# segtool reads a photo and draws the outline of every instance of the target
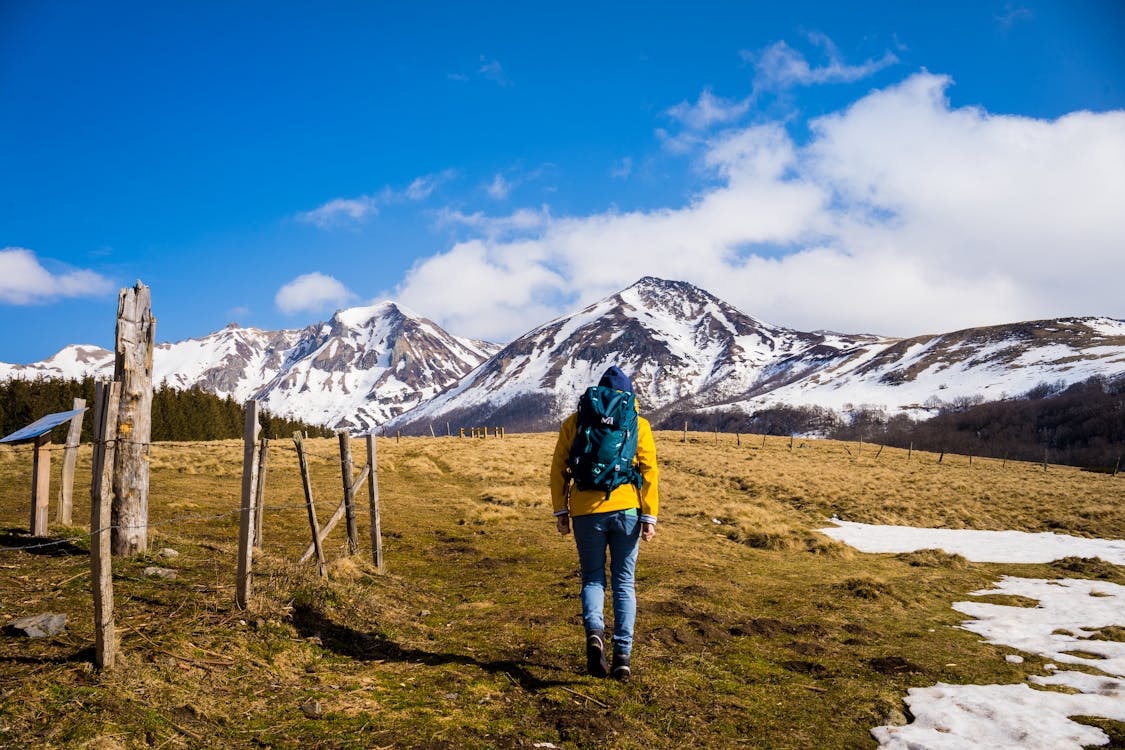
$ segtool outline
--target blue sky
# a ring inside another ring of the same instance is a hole
[[[139,279],[152,288],[159,341],[201,336],[232,322],[268,329],[304,327],[344,307],[393,297],[457,334],[504,341],[650,274],[692,281],[765,321],[798,328],[909,335],[1064,314],[1125,316],[1119,282],[1125,273],[1125,7],[1121,2],[619,3],[105,3],[4,0],[0,13],[0,362],[38,361],[70,343],[112,344],[117,290]]]

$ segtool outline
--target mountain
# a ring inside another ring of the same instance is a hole
[[[298,330],[266,331],[232,325],[201,338],[157,345],[154,349],[154,382],[182,389],[197,387],[240,402],[255,398],[274,413],[313,423],[366,432],[444,390],[498,349],[495,344],[454,337],[430,321],[391,301],[339,311],[329,321]],[[0,365],[0,379],[48,377],[112,377],[114,353],[96,346],[73,344],[45,361],[28,365]]]
[[[792,330],[760,322],[691,284],[647,278],[574,314],[550,321],[507,345],[444,394],[389,422],[388,428],[421,429],[425,424],[504,425],[511,429],[546,429],[572,411],[581,392],[611,364],[617,364],[632,376],[641,409],[657,422],[692,413],[721,411],[746,413],[781,404],[822,406],[844,411],[868,405],[927,417],[943,403],[998,399],[1019,394],[1043,382],[1076,382],[1096,374],[1115,376],[1125,373],[1125,322],[1107,318],[1077,318],[1022,323],[905,339]]]
[[[945,405],[995,401],[1022,394],[1043,383],[1068,385],[1094,376],[1125,377],[1125,321],[1108,318],[1065,318],[986,327],[902,339],[821,331],[803,332],[761,322],[689,283],[645,277],[630,287],[574,313],[540,325],[504,347],[453,336],[429,320],[393,302],[338,311],[330,320],[303,329],[270,331],[232,326],[200,338],[157,346],[154,355],[154,379],[177,388],[198,387],[241,402],[255,397],[274,414],[363,433],[378,427],[425,433],[463,426],[502,425],[511,430],[551,429],[575,407],[579,396],[612,363],[631,375],[642,411],[657,423],[677,427],[693,414],[746,415],[775,406],[820,406],[843,412],[870,407],[926,418]],[[0,366],[0,378],[51,376],[70,378],[112,375],[113,354],[96,346],[69,346],[42,363]]]
[[[430,321],[391,301],[368,307],[357,307],[337,312],[330,321],[305,329],[278,369],[254,394],[268,409],[313,423],[322,423],[359,432],[366,432],[444,391],[497,350],[497,345],[453,336]]]

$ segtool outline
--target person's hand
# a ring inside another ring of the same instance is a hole
[[[562,514],[556,517],[556,523],[558,532],[564,536],[570,533],[570,523],[568,514]]]
[[[652,523],[642,522],[640,538],[646,542],[651,540],[656,534],[656,526]]]

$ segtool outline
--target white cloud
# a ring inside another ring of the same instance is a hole
[[[297,219],[302,222],[314,225],[322,229],[328,229],[343,226],[358,224],[378,213],[378,206],[376,200],[370,196],[362,196],[355,198],[336,198],[325,203],[315,209],[297,214]]]
[[[684,101],[669,109],[666,114],[678,120],[691,130],[706,130],[714,125],[727,123],[738,119],[746,113],[750,104],[749,100],[734,101],[715,96],[709,88],[705,88],[694,105]]]
[[[75,297],[98,296],[110,293],[113,289],[113,283],[108,279],[90,270],[79,269],[57,274],[50,272],[41,264],[32,250],[16,247],[0,248],[0,303],[19,305],[42,303],[61,297]]]
[[[890,50],[877,60],[870,59],[859,65],[849,65],[845,63],[836,46],[827,36],[819,33],[808,34],[809,41],[823,49],[828,63],[817,68],[811,65],[803,54],[791,47],[783,41],[779,41],[760,51],[742,51],[742,57],[755,66],[754,90],[781,90],[794,87],[837,82],[852,82],[867,77],[899,61]]]
[[[481,54],[480,59],[481,64],[477,72],[502,87],[513,85],[502,66],[497,60],[490,60]]]
[[[362,224],[379,213],[380,204],[386,205],[406,201],[419,201],[427,199],[439,187],[457,176],[456,170],[448,169],[441,172],[423,175],[414,179],[406,188],[401,190],[386,186],[376,195],[363,195],[352,198],[335,198],[312,210],[298,213],[295,218],[302,223],[311,224],[321,229],[331,229]]]
[[[340,308],[356,296],[337,279],[317,272],[299,276],[282,286],[275,296],[275,303],[278,309],[287,314],[302,312],[316,312],[331,308]]]
[[[438,225],[458,225],[467,227],[489,238],[509,237],[518,234],[524,235],[544,227],[550,220],[549,208],[544,206],[537,210],[524,208],[505,216],[489,216],[481,212],[466,214],[460,211],[447,209],[441,211],[438,215]]]
[[[505,179],[502,174],[497,173],[494,177],[491,183],[488,184],[485,189],[489,196],[496,200],[503,200],[507,198],[514,186],[514,184]]]
[[[700,166],[714,175],[715,184],[682,206],[622,213],[612,209],[590,216],[552,217],[548,210],[497,218],[447,213],[444,220],[470,227],[480,236],[416,264],[395,292],[401,301],[446,324],[456,333],[504,341],[550,318],[615,291],[647,274],[694,282],[759,318],[798,328],[906,335],[947,331],[962,327],[1067,315],[1098,314],[1125,317],[1119,281],[1125,274],[1125,214],[1119,206],[1125,187],[1125,112],[1077,112],[1053,121],[998,115],[975,108],[952,109],[945,95],[950,79],[921,72],[892,87],[869,93],[847,109],[811,122],[809,143],[798,145],[780,123],[731,129],[704,141]],[[469,288],[468,278],[503,295],[448,295],[449,288]]]
[[[633,158],[626,156],[613,164],[610,169],[610,176],[615,179],[627,179],[632,175],[634,167]]]
[[[441,172],[424,175],[414,179],[401,195],[407,199],[414,201],[424,200],[443,184],[457,177],[457,170],[447,169]]]

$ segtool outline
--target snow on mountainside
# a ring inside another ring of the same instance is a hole
[[[391,422],[393,427],[458,420],[461,424],[506,424],[514,429],[547,428],[572,410],[581,391],[595,382],[609,364],[618,364],[632,377],[642,410],[657,418],[675,413],[719,411],[751,412],[780,404],[825,406],[839,411],[869,405],[926,417],[935,406],[962,398],[991,400],[1022,394],[1041,382],[1076,382],[1095,375],[1125,376],[1125,322],[1108,318],[1060,319],[965,330],[942,335],[900,339],[821,332],[807,333],[764,324],[690,284],[647,278],[574,314],[541,325],[504,348],[448,392]]]
[[[300,330],[265,331],[233,325],[201,338],[157,346],[154,356],[155,380],[179,388],[199,387],[241,401],[254,397],[277,414],[362,432],[378,427],[425,430],[427,426],[505,425],[508,429],[550,429],[575,407],[578,397],[611,364],[618,364],[632,377],[642,411],[657,421],[695,412],[751,412],[776,405],[817,405],[841,411],[873,406],[925,418],[941,403],[1017,396],[1043,382],[1073,383],[1094,376],[1125,377],[1125,321],[1108,318],[1068,318],[979,328],[905,339],[793,330],[761,322],[691,284],[646,277],[619,293],[533,329],[504,347],[452,336],[432,322],[392,302],[340,311],[328,321]],[[96,346],[69,346],[42,363],[0,366],[0,378],[111,376],[113,354]]]
[[[926,416],[942,404],[964,399],[993,401],[1019,396],[1043,382],[1072,384],[1097,375],[1114,378],[1125,375],[1125,321],[1108,318],[1091,317],[1033,321],[963,330],[940,335],[890,340],[864,354],[827,367],[823,371],[744,401],[739,407],[750,411],[772,405],[816,405],[843,410],[869,405]]]
[[[728,403],[757,388],[777,387],[882,341],[877,337],[798,332],[760,322],[691,284],[646,277],[630,287],[574,314],[548,322],[509,344],[450,391],[392,423],[396,425],[456,418],[489,422],[548,425],[573,410],[579,396],[610,364],[618,364],[631,376],[641,409],[650,412],[689,403],[695,408]]]
[[[278,371],[258,389],[255,395],[268,409],[314,423],[324,423],[357,431],[369,430],[439,394],[498,349],[496,345],[452,336],[433,323],[393,302],[386,302],[374,306],[353,308],[337,312],[329,322],[307,328]]]
[[[363,432],[443,391],[499,348],[494,344],[451,336],[430,321],[394,303],[386,302],[368,307],[358,307],[337,312],[330,321],[299,330],[266,331],[234,325],[200,338],[156,345],[154,352],[154,383],[181,389],[197,387],[240,402],[254,398],[276,414]],[[50,377],[113,377],[113,352],[90,345],[72,345],[45,361],[28,365],[0,364],[0,379]]]

